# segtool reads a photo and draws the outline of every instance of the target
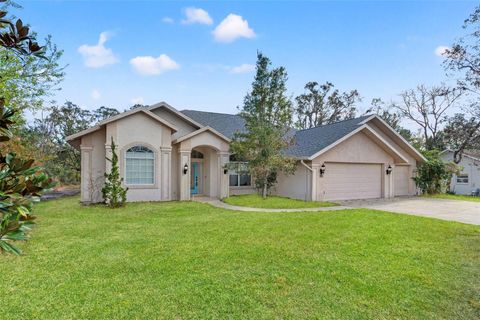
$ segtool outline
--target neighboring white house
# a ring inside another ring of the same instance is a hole
[[[450,187],[451,191],[456,194],[470,195],[473,191],[480,187],[480,157],[473,153],[468,151],[463,154],[461,162],[458,165],[462,168],[461,173],[457,175],[453,175]],[[453,151],[449,150],[446,150],[441,153],[442,160],[449,162],[453,161]]]
[[[255,193],[253,178],[245,172],[246,162],[235,162],[229,151],[230,142],[236,131],[245,131],[245,120],[237,115],[188,110],[179,111],[164,102],[147,107],[142,107],[125,112],[101,122],[93,127],[68,137],[67,141],[81,152],[81,201],[87,203],[102,201],[101,189],[104,183],[104,173],[110,170],[110,163],[105,161],[105,157],[111,154],[111,138],[115,141],[119,151],[119,164],[124,183],[129,189],[127,196],[128,201],[152,201],[187,200],[200,195],[222,199],[232,194]],[[305,200],[335,200],[391,197],[416,194],[416,188],[412,178],[418,164],[425,160],[423,156],[380,118],[374,115],[370,115],[305,130],[291,130],[295,143],[284,152],[297,161],[297,169],[293,175],[279,175],[274,194]]]

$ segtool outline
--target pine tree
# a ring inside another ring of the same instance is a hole
[[[116,208],[124,206],[126,201],[126,194],[129,188],[123,188],[122,186],[123,178],[121,178],[119,173],[118,158],[116,150],[116,146],[114,142],[112,136],[111,140],[111,144],[112,156],[110,160],[108,157],[105,159],[111,163],[111,168],[110,172],[105,174],[106,182],[105,180],[105,185],[102,189],[102,192],[105,203],[112,208]]]
[[[295,167],[295,161],[285,156],[283,152],[292,142],[288,137],[288,132],[291,128],[293,112],[292,103],[286,95],[286,85],[287,75],[286,70],[282,67],[270,69],[271,63],[269,59],[259,52],[257,56],[256,75],[252,87],[252,91],[246,95],[240,114],[245,120],[246,132],[236,134],[231,145],[231,151],[239,157],[248,162],[249,171],[255,178],[256,187],[262,192],[262,197],[266,199],[269,189],[276,183],[277,175],[281,170],[287,174],[293,172]]]

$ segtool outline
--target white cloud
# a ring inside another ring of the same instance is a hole
[[[95,89],[93,89],[91,93],[91,98],[95,100],[99,100],[101,97],[101,92],[100,94],[99,90]]]
[[[130,60],[130,63],[136,71],[138,73],[142,75],[158,75],[171,70],[175,70],[180,68],[180,65],[177,63],[166,54],[162,54],[157,58],[150,56],[139,56],[134,58]]]
[[[435,55],[442,57],[446,54],[446,51],[450,49],[450,47],[444,46],[438,46],[434,51]]]
[[[95,45],[89,45],[85,44],[80,46],[77,51],[83,56],[85,66],[92,68],[99,68],[108,65],[117,63],[119,60],[110,48],[106,48],[104,45],[108,39],[112,35],[107,32],[102,32],[99,37],[99,42]]]
[[[249,73],[254,71],[255,69],[255,65],[249,64],[241,64],[241,65],[233,67],[230,69],[230,73],[237,74]]]
[[[174,19],[173,19],[170,17],[164,17],[160,20],[165,23],[170,24],[174,23]]]
[[[137,98],[133,98],[129,101],[134,105],[138,104],[142,105],[144,104],[144,100],[143,97],[135,97]]]
[[[244,37],[245,38],[254,38],[256,35],[253,29],[250,28],[247,21],[240,16],[235,14],[229,14],[212,32],[216,41],[220,42],[229,43],[234,41],[238,38]]]
[[[182,20],[183,25],[184,24],[196,24],[194,23],[210,25],[214,23],[208,12],[200,8],[190,7],[189,7],[184,10],[184,12],[186,19]]]

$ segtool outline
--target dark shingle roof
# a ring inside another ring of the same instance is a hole
[[[301,158],[304,157],[309,157],[343,137],[358,128],[359,125],[372,115],[368,115],[352,119],[308,129],[295,131],[295,144],[289,148],[286,152],[288,155]]]
[[[287,155],[300,158],[305,158],[309,157],[353,131],[365,120],[372,115],[367,115],[353,119],[346,120],[331,124],[304,130],[300,130],[296,131],[292,129],[292,134],[294,133],[295,144],[286,150]],[[203,125],[212,127],[213,128],[229,138],[233,137],[234,133],[238,131],[245,132],[245,122],[243,118],[237,115],[226,114],[188,110],[180,111],[195,121]]]
[[[205,126],[209,126],[218,131],[227,137],[231,139],[235,132],[245,132],[245,122],[243,118],[237,115],[208,112],[192,110],[182,110],[180,112],[197,122]]]

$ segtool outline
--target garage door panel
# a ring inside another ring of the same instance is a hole
[[[371,198],[380,198],[382,194],[381,182],[382,172],[380,164],[341,163],[326,163],[326,172],[323,178],[323,190],[318,191],[323,194],[320,198],[331,200],[364,199]]]

